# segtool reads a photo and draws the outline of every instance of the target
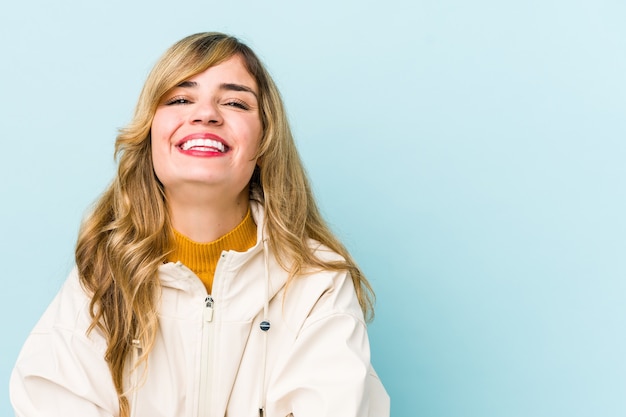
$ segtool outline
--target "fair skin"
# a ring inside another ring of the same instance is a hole
[[[249,202],[248,184],[257,163],[256,157],[262,134],[258,97],[258,88],[254,79],[247,71],[240,56],[235,56],[194,76],[174,88],[165,95],[156,110],[151,129],[153,163],[155,172],[164,187],[173,227],[182,234],[197,242],[210,242],[216,240],[236,227],[247,213]]]

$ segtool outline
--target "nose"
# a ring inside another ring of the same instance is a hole
[[[190,122],[193,124],[222,124],[222,116],[216,103],[206,103],[197,103],[193,105],[190,114]]]

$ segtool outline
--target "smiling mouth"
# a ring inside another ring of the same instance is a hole
[[[193,150],[211,152],[218,152],[223,153],[227,152],[229,148],[223,143],[219,141],[208,139],[191,139],[178,146],[184,151]]]

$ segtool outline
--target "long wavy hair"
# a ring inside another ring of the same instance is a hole
[[[251,187],[261,190],[259,198],[265,209],[264,221],[269,242],[279,262],[290,274],[289,282],[306,269],[315,268],[348,271],[352,278],[359,302],[367,320],[373,317],[373,291],[347,250],[332,233],[320,214],[292,136],[279,92],[262,63],[250,48],[234,37],[219,33],[198,33],[182,39],[167,50],[150,73],[140,95],[132,121],[120,131],[115,144],[115,156],[118,162],[117,175],[86,217],[79,233],[75,255],[81,283],[91,297],[90,310],[92,321],[89,332],[98,329],[107,339],[106,359],[116,388],[122,417],[129,416],[129,405],[124,386],[125,366],[135,338],[141,340],[142,352],[138,363],[145,362],[154,344],[158,327],[158,301],[161,287],[157,271],[173,248],[174,240],[164,189],[153,171],[150,130],[156,109],[163,96],[178,84],[235,55],[242,57],[249,72],[257,82],[263,133],[258,154],[260,163],[251,179]],[[329,263],[316,258],[308,243],[309,239],[317,240],[342,256],[345,261]]]

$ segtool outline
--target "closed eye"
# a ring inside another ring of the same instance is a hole
[[[250,108],[251,107],[244,102],[239,100],[231,100],[224,103],[224,105],[238,108],[244,110],[249,110]]]
[[[165,102],[164,104],[169,106],[170,105],[187,104],[191,103],[191,101],[184,97],[180,96],[176,96],[171,98],[166,101]]]

